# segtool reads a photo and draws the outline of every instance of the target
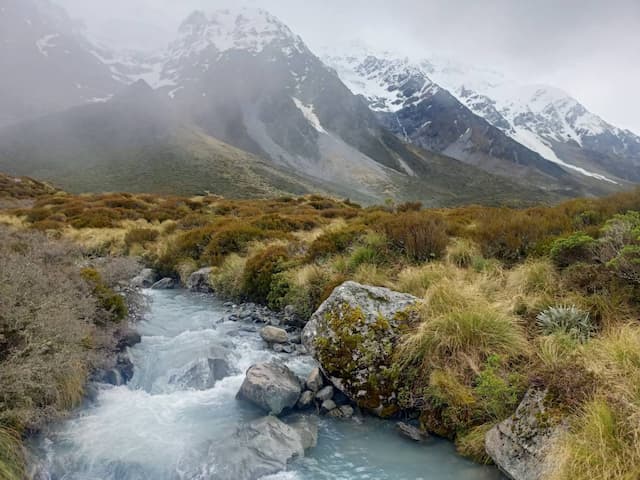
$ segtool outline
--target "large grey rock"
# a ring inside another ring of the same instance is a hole
[[[317,426],[315,435],[312,424],[303,420],[296,420],[293,425],[288,425],[274,416],[268,416],[239,427],[232,435],[207,445],[202,452],[193,452],[181,461],[179,467],[182,473],[181,478],[205,478],[209,480],[257,480],[265,476],[275,474],[286,469],[289,462],[304,455],[305,446],[314,444],[314,434],[317,438]]]
[[[510,478],[514,480],[543,480],[547,478],[552,467],[548,455],[565,428],[562,422],[550,422],[549,417],[546,413],[545,401],[546,391],[531,389],[525,396],[514,415],[499,424],[488,432],[485,438],[485,446],[487,453],[498,467]]]
[[[334,290],[330,296],[312,316],[302,332],[303,344],[319,362],[321,369],[334,386],[360,407],[382,416],[389,416],[397,411],[396,395],[393,390],[393,380],[389,375],[393,350],[401,332],[401,326],[408,323],[412,307],[419,301],[416,297],[384,288],[364,285],[353,282],[346,282]]]
[[[132,279],[131,284],[133,287],[144,288],[148,288],[152,286],[158,279],[158,275],[153,269],[145,268],[138,275]]]
[[[211,292],[212,289],[209,283],[209,278],[213,268],[208,266],[207,268],[203,268],[191,274],[187,280],[186,286],[189,290],[198,292],[207,293]]]
[[[205,390],[213,387],[217,381],[221,380],[231,375],[232,371],[227,359],[221,356],[217,356],[199,360],[191,364],[182,372],[172,375],[169,379],[170,384],[178,385],[183,389]]]
[[[260,332],[262,339],[269,343],[283,344],[288,342],[288,336],[287,332],[283,329],[277,327],[271,326],[265,326]]]
[[[173,279],[168,277],[160,280],[155,283],[151,286],[151,289],[158,290],[163,290],[174,289],[178,287],[178,283]]]
[[[284,365],[273,363],[262,363],[251,366],[246,372],[246,376],[236,398],[248,400],[268,413],[279,415],[283,410],[294,407],[301,395],[301,387],[296,375]]]

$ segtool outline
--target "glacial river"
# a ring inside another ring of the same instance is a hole
[[[251,406],[235,399],[246,369],[252,364],[278,357],[260,339],[257,326],[248,323],[223,321],[225,310],[220,302],[210,296],[178,291],[149,291],[150,309],[145,318],[135,326],[142,336],[142,342],[129,350],[135,369],[134,378],[125,386],[101,386],[94,402],[89,402],[71,418],[52,428],[33,441],[34,463],[40,465],[38,479],[55,480],[206,480],[212,476],[198,472],[215,471],[215,465],[205,465],[208,459],[194,454],[203,445],[228,438],[240,423],[256,419],[262,414]],[[396,434],[393,423],[367,417],[359,421],[321,418],[318,445],[290,464],[288,470],[264,478],[270,480],[494,480],[502,478],[495,468],[479,466],[458,456],[449,442],[434,438],[423,444],[416,444]],[[232,374],[205,391],[186,388],[180,379],[206,361],[212,347],[229,350]],[[314,365],[309,357],[283,355],[282,360],[298,374],[305,375]]]

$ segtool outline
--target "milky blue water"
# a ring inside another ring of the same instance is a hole
[[[261,412],[234,398],[244,378],[244,372],[251,364],[277,357],[275,353],[268,351],[253,326],[241,323],[223,322],[224,310],[220,302],[209,296],[179,291],[148,291],[152,306],[145,319],[136,326],[143,337],[141,343],[129,350],[135,369],[134,377],[127,386],[101,388],[95,401],[88,404],[70,419],[54,427],[34,441],[34,466],[39,465],[39,479],[62,480],[207,480],[187,473],[199,470],[188,464],[195,457],[189,454],[205,443],[228,437],[240,423],[258,418]],[[321,419],[318,446],[308,451],[306,457],[293,462],[288,470],[265,478],[269,480],[320,480],[328,479],[361,480],[491,480],[501,478],[495,469],[476,465],[458,456],[449,442],[435,439],[423,444],[416,444],[396,434],[393,423],[367,417],[360,421]],[[199,391],[186,389],[173,381],[196,363],[206,359],[212,346],[229,349],[234,374],[218,382],[209,390]],[[282,356],[283,361],[298,374],[305,375],[313,366],[311,358]]]

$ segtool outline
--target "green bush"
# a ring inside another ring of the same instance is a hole
[[[128,310],[124,298],[120,295],[112,290],[103,280],[99,272],[92,268],[86,268],[81,271],[82,278],[91,286],[93,295],[95,296],[99,304],[104,311],[108,319],[114,322],[120,322],[125,319],[128,314]]]
[[[341,253],[347,250],[363,232],[361,228],[357,227],[348,227],[337,230],[325,232],[313,241],[309,247],[307,254],[307,260],[312,261],[329,256],[337,253]]]
[[[501,358],[497,355],[492,355],[487,360],[484,367],[477,377],[474,392],[478,396],[480,404],[486,415],[491,419],[495,421],[501,421],[513,413],[517,407],[524,393],[525,382],[523,377],[515,372],[505,373]]]
[[[567,237],[556,240],[552,244],[550,252],[552,260],[557,267],[564,268],[579,262],[590,262],[593,258],[593,251],[595,244],[595,240],[582,232],[577,232]]]
[[[243,279],[243,289],[248,299],[260,303],[267,303],[269,295],[272,289],[272,285],[275,275],[282,271],[284,263],[288,258],[288,253],[285,247],[278,246],[268,247],[248,259],[246,263]]]

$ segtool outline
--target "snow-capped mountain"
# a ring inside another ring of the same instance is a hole
[[[450,93],[432,80],[421,64],[414,62],[407,58],[386,53],[374,53],[361,49],[357,55],[341,56],[329,53],[323,56],[325,62],[334,67],[338,74],[354,93],[364,96],[372,109],[387,127],[403,139],[426,149],[444,154],[492,172],[512,177],[527,177],[529,181],[544,188],[561,189],[571,183],[570,176],[563,169],[509,137],[504,132],[474,113]]]
[[[41,173],[76,190],[83,185],[96,190],[96,181],[104,180],[106,189],[131,188],[132,178],[137,188],[158,188],[169,192],[174,181],[182,192],[233,192],[228,183],[241,185],[250,179],[253,192],[304,192],[314,188],[375,203],[389,197],[401,200],[420,200],[429,205],[470,201],[498,202],[554,196],[486,173],[450,158],[409,146],[384,127],[363,98],[352,93],[333,70],[325,65],[287,26],[264,10],[240,9],[207,13],[195,12],[184,21],[168,50],[152,57],[116,54],[83,39],[84,52],[99,63],[102,73],[119,88],[123,82],[134,85],[102,103],[85,99],[86,105],[0,130],[0,168],[23,174]],[[43,0],[19,0],[35,4]],[[237,178],[243,170],[248,178]],[[89,172],[105,172],[96,177]]]
[[[564,91],[550,86],[522,84],[494,71],[476,68],[436,58],[421,61],[422,68],[440,85],[446,88],[475,113],[481,116],[519,142],[550,160],[576,172],[606,181],[615,181],[612,177],[634,181],[640,180],[640,137],[629,131],[615,127],[593,113]]]
[[[631,132],[614,127],[589,111],[577,101],[561,90],[546,86],[519,84],[492,70],[472,67],[436,57],[421,59],[410,59],[401,54],[374,50],[355,43],[345,49],[348,53],[339,55],[331,54],[322,57],[334,68],[353,91],[365,96],[374,110],[383,114],[396,114],[407,109],[415,109],[419,103],[443,90],[454,96],[460,104],[529,150],[573,173],[614,184],[617,179],[636,181],[640,175],[640,138]],[[432,119],[425,117],[423,124],[431,126]],[[444,153],[453,154],[461,151],[457,149]],[[418,139],[430,136],[425,131]],[[453,108],[460,110],[460,105],[452,104]],[[398,133],[404,134],[404,124]],[[494,148],[490,157],[496,157]]]
[[[2,70],[0,77],[0,125],[51,112],[92,101],[104,100],[114,94],[121,85],[114,79],[108,67],[92,53],[93,47],[77,30],[74,24],[63,10],[56,7],[47,0],[3,0],[0,4],[0,63]]]

